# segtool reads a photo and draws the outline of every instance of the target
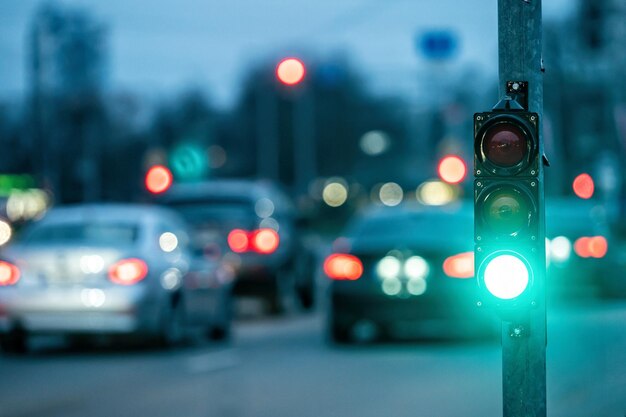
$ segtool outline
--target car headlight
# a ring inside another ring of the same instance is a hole
[[[379,277],[383,279],[387,279],[396,278],[400,275],[401,269],[401,263],[399,259],[393,256],[389,255],[382,258],[378,263],[376,267],[376,272]]]

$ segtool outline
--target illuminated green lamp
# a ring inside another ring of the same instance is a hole
[[[208,156],[201,146],[191,143],[186,142],[174,148],[169,159],[169,165],[177,181],[189,181],[200,180],[206,178],[209,172],[208,160]]]
[[[523,294],[530,282],[530,269],[526,262],[519,257],[509,253],[497,255],[486,261],[483,278],[484,285],[488,292],[499,299],[508,300],[516,298]]]

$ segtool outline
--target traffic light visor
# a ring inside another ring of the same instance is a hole
[[[528,158],[529,149],[529,144],[526,134],[517,126],[509,122],[501,122],[494,125],[487,129],[483,138],[482,145],[482,152],[486,160],[498,167],[505,168],[510,168],[518,165]]]
[[[483,272],[483,278],[486,289],[494,296],[500,299],[512,299],[521,295],[527,289],[530,279],[530,273],[528,265],[519,257],[512,254],[501,254],[487,260]]]

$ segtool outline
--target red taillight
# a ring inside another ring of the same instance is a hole
[[[231,250],[236,253],[240,253],[244,252],[248,250],[249,243],[248,234],[246,231],[239,229],[234,229],[229,233],[228,238],[228,243]]]
[[[144,279],[149,271],[147,265],[143,260],[134,258],[122,260],[112,265],[109,269],[109,279],[116,284],[127,285],[132,285]]]
[[[228,236],[228,243],[230,248],[233,252],[240,253],[252,251],[262,254],[271,254],[278,248],[280,240],[278,233],[275,230],[267,228],[263,228],[250,232],[240,229],[235,229],[230,232]]]
[[[582,237],[576,240],[574,244],[574,249],[578,256],[585,258],[601,258],[605,256],[608,250],[608,243],[605,237],[601,236],[595,236],[593,237]]]
[[[326,275],[330,278],[338,280],[356,280],[362,276],[363,270],[362,262],[355,256],[347,254],[333,254],[326,258],[323,268]]]
[[[0,286],[8,286],[13,285],[17,283],[20,277],[20,272],[17,266],[10,263],[4,261],[0,261]]]
[[[264,254],[269,254],[274,252],[277,248],[279,244],[279,235],[274,229],[264,228],[251,233],[250,245],[252,250]]]
[[[474,276],[474,252],[466,252],[448,257],[443,264],[444,273],[448,276],[454,278],[470,278]]]

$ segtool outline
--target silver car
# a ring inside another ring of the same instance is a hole
[[[189,241],[185,223],[173,211],[155,206],[119,205],[80,205],[52,209],[43,219],[35,223],[0,254],[0,343],[5,351],[20,351],[25,350],[28,334],[47,333],[79,336],[100,334],[113,335],[138,335],[170,345],[180,343],[191,326],[200,326],[216,338],[226,336],[230,327],[232,273],[218,261],[195,256]]]

